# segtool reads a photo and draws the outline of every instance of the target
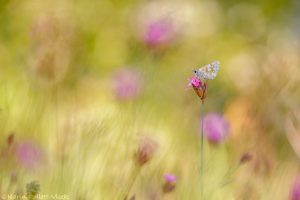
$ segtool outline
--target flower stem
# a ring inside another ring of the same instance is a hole
[[[128,183],[128,187],[126,188],[124,200],[128,200],[129,197],[130,199],[130,193],[133,187],[135,182],[136,182],[136,180],[139,175],[141,168],[140,166],[135,166],[134,171],[132,173],[132,178],[129,184]]]
[[[233,181],[233,177],[234,173],[238,170],[241,164],[239,163],[237,163],[234,167],[230,168],[229,168],[224,177],[222,181],[221,187],[223,187],[229,184]]]
[[[201,151],[200,155],[201,153],[200,168],[201,184],[201,199],[204,200],[204,138],[203,127],[204,107],[204,101],[202,101],[202,106],[201,104],[202,110],[200,107],[201,113],[201,144],[200,149],[201,147]]]

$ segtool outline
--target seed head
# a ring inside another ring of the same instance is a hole
[[[137,164],[141,166],[142,166],[150,161],[157,150],[158,146],[157,142],[152,138],[148,137],[143,137],[145,138],[142,138],[139,144],[138,150],[137,151],[135,155]]]
[[[240,162],[239,160],[240,164],[242,164],[246,163],[252,160],[254,155],[252,153],[248,152],[244,153],[240,158]]]

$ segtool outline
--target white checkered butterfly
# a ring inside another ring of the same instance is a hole
[[[208,64],[204,66],[197,70],[194,70],[194,73],[198,79],[202,80],[202,81],[206,79],[210,80],[214,79],[217,75],[218,72],[220,68],[220,63],[219,61],[215,61],[210,64]]]

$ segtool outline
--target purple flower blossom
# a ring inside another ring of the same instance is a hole
[[[290,194],[290,200],[300,200],[300,176],[298,176],[295,181],[292,187],[291,193]]]
[[[120,69],[116,74],[114,78],[114,90],[116,97],[120,100],[130,100],[136,98],[140,93],[141,86],[142,84],[141,77],[138,71],[137,71],[130,69]]]
[[[147,45],[152,46],[157,46],[167,44],[172,40],[175,34],[171,19],[159,19],[161,20],[154,21],[149,23],[146,29],[146,31],[144,37],[144,41]]]
[[[204,134],[211,143],[217,144],[221,142],[225,139],[228,134],[229,130],[229,124],[224,118],[224,117],[216,113],[209,113],[204,117],[203,126]]]
[[[177,181],[177,177],[175,175],[171,174],[165,174],[164,177],[165,181],[171,183],[175,183]]]
[[[198,78],[194,76],[190,78],[188,86],[192,86],[198,89],[201,85],[202,87],[202,84],[201,80],[198,79]]]
[[[164,193],[168,193],[174,190],[176,186],[177,178],[175,175],[171,174],[165,174],[164,177],[165,182],[162,188],[162,189]]]
[[[17,144],[15,148],[15,155],[17,159],[18,162],[24,167],[28,169],[34,170],[34,169],[38,168],[41,163],[42,159],[42,154],[43,154],[40,148],[34,144],[30,142],[24,142]]]

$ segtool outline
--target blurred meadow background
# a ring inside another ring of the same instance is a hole
[[[298,0],[254,0],[250,1],[232,0],[223,1],[211,0],[103,0],[95,1],[73,0],[32,0],[28,1],[0,0],[0,199],[59,199],[82,200],[203,200],[300,200],[300,178],[299,169],[300,147],[300,4]],[[221,68],[215,80],[209,81],[207,96],[203,105],[192,89],[186,88],[194,70],[215,60],[221,61]],[[204,132],[204,152],[201,151],[201,108],[204,112],[203,126]],[[204,163],[201,175],[201,159]]]

